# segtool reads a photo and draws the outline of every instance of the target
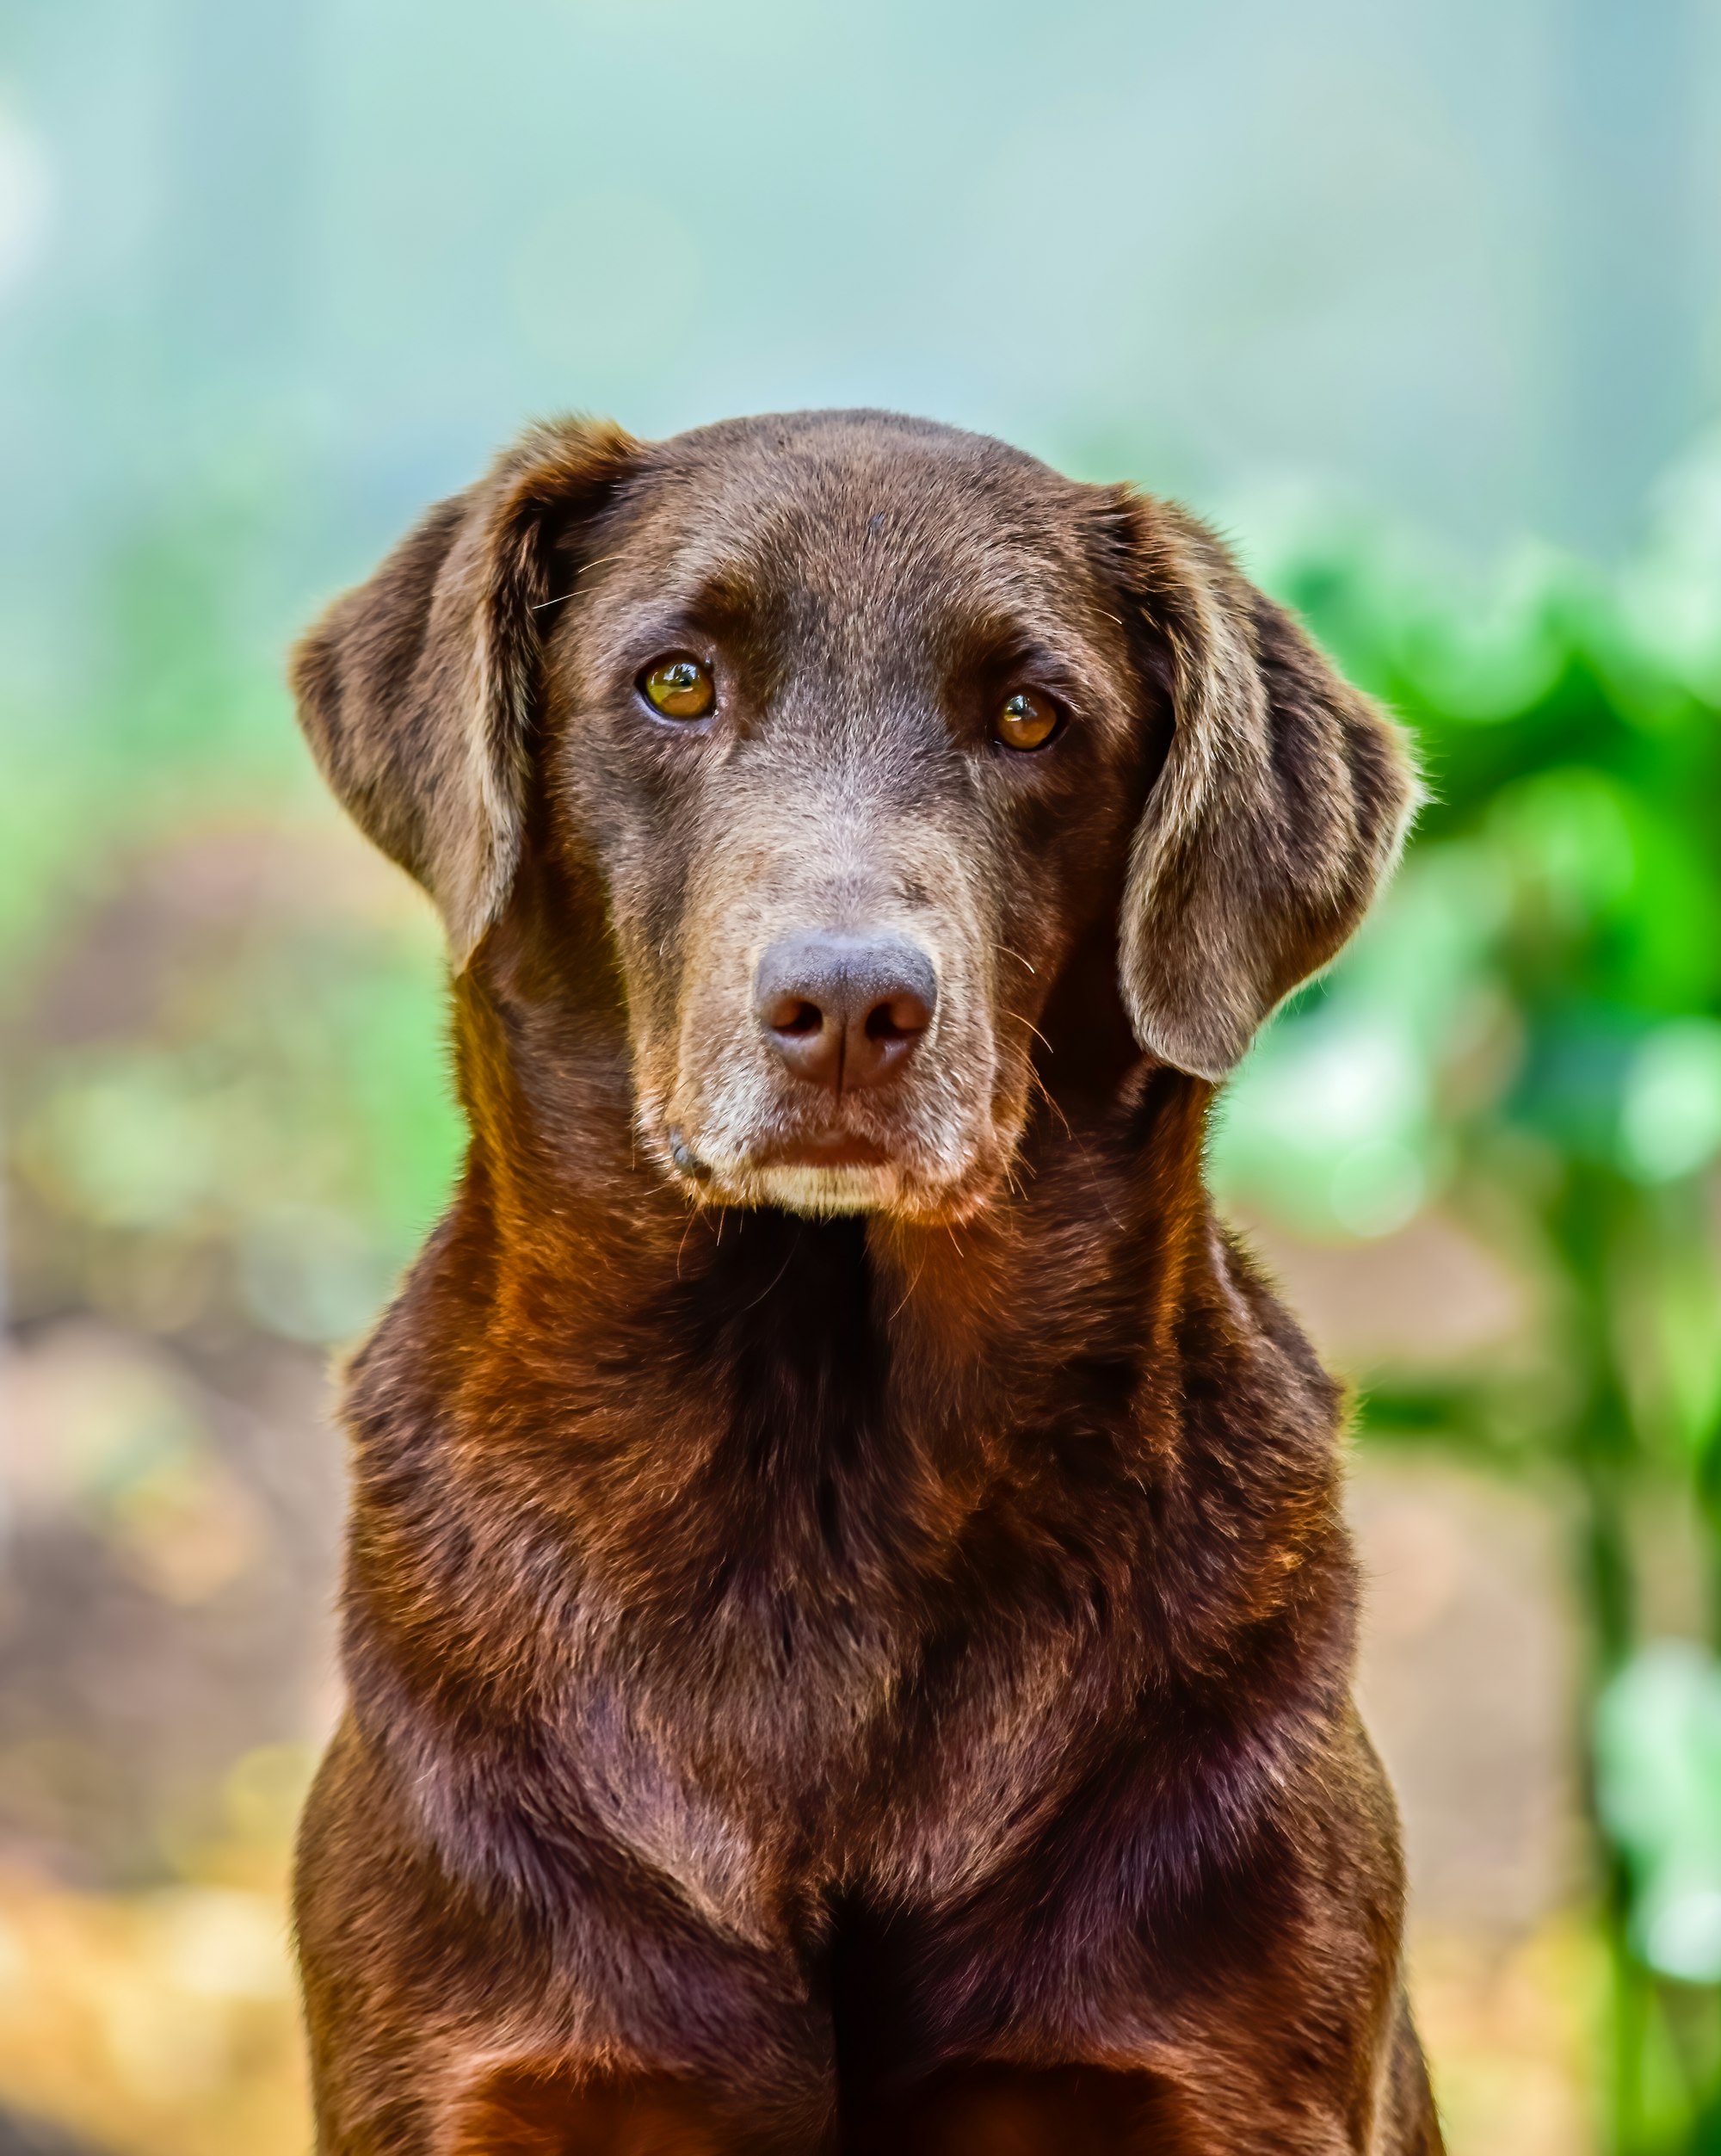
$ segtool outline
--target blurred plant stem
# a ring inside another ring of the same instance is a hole
[[[1571,1162],[1548,1225],[1573,1299],[1570,1354],[1585,1377],[1582,1406],[1572,1419],[1566,1444],[1572,1482],[1580,1498],[1575,1528],[1574,1568],[1586,1622],[1582,1728],[1595,1729],[1601,1702],[1642,1646],[1638,1560],[1632,1534],[1633,1498],[1658,1467],[1656,1437],[1634,1412],[1632,1375],[1622,1357],[1632,1315],[1619,1275],[1634,1254],[1680,1224],[1678,1210],[1629,1183],[1607,1166]],[[1712,1987],[1672,1980],[1647,1965],[1634,1934],[1635,1885],[1628,1855],[1611,1838],[1597,1795],[1597,1758],[1593,1747],[1586,1755],[1585,1789],[1599,1858],[1599,1908],[1613,1997],[1607,2095],[1609,2147],[1619,2156],[1652,2156],[1681,2147],[1706,2151],[1713,2145],[1705,2122],[1715,2122],[1721,2005]],[[1709,1550],[1711,1588],[1718,1577],[1718,1546]],[[1689,2122],[1693,2139],[1681,2134],[1680,2121]]]
[[[1565,1445],[1571,1479],[1579,1500],[1574,1522],[1572,1565],[1585,1622],[1582,1727],[1589,1727],[1595,1704],[1630,1656],[1635,1640],[1638,1600],[1629,1525],[1633,1434],[1625,1384],[1612,1348],[1616,1322],[1610,1294],[1610,1270],[1620,1195],[1607,1171],[1575,1163],[1566,1178],[1548,1226],[1571,1294],[1570,1355],[1584,1377],[1582,1406],[1572,1418]],[[1597,1806],[1593,1757],[1585,1758],[1584,1793],[1600,1861],[1599,1906],[1612,1991],[1608,2139],[1618,2156],[1633,2156],[1646,2145],[1642,2066],[1652,2000],[1650,1980],[1630,1946],[1631,1883],[1624,1857],[1608,1844]]]

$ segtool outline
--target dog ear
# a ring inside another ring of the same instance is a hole
[[[538,609],[564,595],[550,583],[554,545],[601,505],[628,467],[638,445],[608,423],[570,421],[532,430],[477,485],[435,507],[366,584],[340,597],[295,648],[289,671],[301,725],[330,787],[367,837],[428,889],[442,914],[454,967],[460,971],[507,900],[520,853],[540,650]],[[564,583],[575,572],[564,552],[558,558]]]
[[[1101,516],[1110,573],[1168,672],[1172,737],[1133,839],[1119,939],[1123,1000],[1141,1046],[1166,1064],[1217,1082],[1237,1065],[1264,1018],[1290,992],[1336,957],[1395,862],[1421,793],[1403,735],[1371,701],[1342,681],[1292,618],[1247,582],[1217,538],[1176,508],[1120,488],[1106,491]]]

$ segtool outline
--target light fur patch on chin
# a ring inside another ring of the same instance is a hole
[[[888,1165],[830,1167],[799,1165],[774,1165],[756,1170],[749,1179],[756,1187],[762,1202],[798,1214],[821,1218],[885,1209],[898,1195],[898,1180],[896,1171]]]

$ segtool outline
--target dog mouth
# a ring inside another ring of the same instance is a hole
[[[841,1131],[768,1143],[736,1158],[713,1162],[703,1158],[678,1127],[668,1133],[668,1150],[677,1178],[690,1198],[703,1205],[768,1206],[816,1217],[870,1212],[889,1208],[900,1197],[905,1179],[902,1166],[888,1149],[870,1138]]]
[[[658,1158],[667,1152],[675,1183],[696,1207],[771,1208],[818,1219],[847,1214],[886,1214],[929,1223],[955,1223],[967,1218],[986,1199],[1001,1173],[1007,1146],[964,1147],[960,1159],[924,1158],[912,1145],[893,1146],[863,1133],[842,1128],[771,1136],[733,1152],[710,1149],[682,1126],[659,1126]]]
[[[1021,1134],[1021,1103],[1000,1092],[992,1058],[973,1073],[919,1056],[910,1071],[854,1090],[796,1084],[758,1057],[735,1052],[682,1058],[665,1085],[644,1084],[636,1100],[637,1127],[648,1151],[688,1201],[697,1207],[780,1209],[810,1215],[874,1212],[925,1220],[964,1218],[991,1190]]]
[[[781,1171],[840,1174],[858,1171],[897,1171],[904,1164],[892,1149],[866,1134],[837,1128],[771,1140],[749,1149],[737,1160],[714,1163],[701,1156],[683,1130],[675,1127],[669,1131],[669,1152],[678,1175],[703,1187],[737,1177],[749,1180]]]

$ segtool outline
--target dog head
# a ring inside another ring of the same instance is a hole
[[[564,874],[600,895],[588,931],[608,941],[631,1044],[637,1128],[648,1154],[700,1202],[957,1219],[1006,1173],[1027,1117],[1040,1024],[1079,953],[1103,937],[1120,1007],[1145,1054],[1211,1080],[1231,1069],[1271,1008],[1341,948],[1397,853],[1415,790],[1399,738],[1186,514],[1126,489],[1082,486],[994,441],[877,413],[819,413],[729,423],[654,445],[577,421],[533,432],[475,488],[436,509],[367,584],[341,600],[298,649],[293,671],[304,726],[332,788],[370,837],[424,884],[442,911],[456,970],[483,963],[486,937],[508,908],[529,830],[543,827]]]

